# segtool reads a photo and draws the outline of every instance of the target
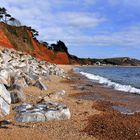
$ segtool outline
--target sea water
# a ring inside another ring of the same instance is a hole
[[[108,87],[112,88],[116,90],[127,92],[133,93],[140,94],[140,67],[81,67],[79,68],[75,68],[75,72],[77,72],[85,76],[89,79],[93,81],[104,85]]]

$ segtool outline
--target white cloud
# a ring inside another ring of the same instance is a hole
[[[63,20],[63,23],[68,25],[70,26],[74,26],[79,28],[83,27],[81,28],[95,27],[99,25],[101,23],[105,21],[106,21],[106,19],[102,17],[100,17],[96,14],[94,13],[74,12],[64,12],[66,13],[61,13],[56,16],[61,20]]]
[[[86,36],[78,36],[77,38],[71,37],[72,38],[68,41],[72,42],[70,43],[75,42],[74,44],[76,44],[76,43],[85,45],[88,44],[95,46],[117,46],[115,47],[119,46],[126,47],[124,46],[135,48],[140,48],[140,38],[139,40],[140,34],[140,26],[133,26],[131,27],[125,29],[125,30],[117,32],[110,33],[110,32],[100,35]]]
[[[63,5],[61,4],[66,5],[79,5],[80,3],[80,6],[88,6],[95,5],[97,0],[52,0],[50,1],[54,4],[56,4],[59,5],[57,4]]]
[[[71,34],[75,32],[76,33],[79,28],[84,28],[82,29],[88,28],[92,28],[92,29],[97,26],[101,23],[105,21],[105,18],[100,16],[96,13],[82,12],[78,10],[80,3],[80,6],[85,6],[93,4],[94,5],[96,1],[94,0],[70,0],[72,1],[66,0],[50,0],[52,1],[46,0],[41,0],[37,1],[31,0],[4,0],[0,0],[0,5],[6,7],[11,14],[22,22],[22,23],[37,29],[40,32],[41,36],[45,36],[46,34],[50,34],[50,36],[59,36],[57,37],[63,36],[63,34],[56,34],[59,33],[64,33],[65,36],[66,32],[67,34],[71,33]],[[64,9],[65,10],[59,10],[56,12],[54,11],[58,8],[63,9],[63,6],[68,6],[69,4],[78,6],[77,7],[76,12],[75,11],[71,12],[71,10]],[[58,28],[62,31],[58,32]],[[56,32],[52,31],[53,30],[57,29],[55,30],[57,30]],[[44,30],[45,31],[47,32],[45,34]],[[43,29],[43,33],[41,32]]]
[[[73,11],[69,9],[63,9],[63,6],[74,5],[78,7],[76,8],[79,8],[79,4],[83,6],[89,6],[93,5],[98,1],[96,0],[42,0],[37,1],[33,0],[1,0],[0,5],[6,7],[7,9],[13,16],[18,18],[24,24],[31,26],[39,31],[41,40],[49,41],[50,42],[58,40],[62,40],[67,43],[65,44],[74,45],[84,45],[89,44],[95,46],[110,46],[114,45],[115,46],[119,45],[126,46],[139,47],[140,45],[140,38],[139,40],[140,32],[140,26],[130,27],[132,28],[126,28],[125,30],[117,32],[104,32],[103,30],[103,34],[100,34],[96,33],[93,35],[87,34],[89,33],[84,34],[81,30],[93,30],[101,24],[107,21],[107,19],[98,13],[79,11],[81,10],[77,9]],[[114,0],[108,0],[109,3],[113,5],[117,5],[120,1]],[[129,0],[121,0],[126,3]]]

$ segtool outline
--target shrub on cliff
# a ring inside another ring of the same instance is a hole
[[[64,42],[63,42],[59,40],[58,42],[57,40],[57,44],[51,44],[51,48],[55,51],[58,52],[56,51],[64,52],[68,53],[68,50]]]

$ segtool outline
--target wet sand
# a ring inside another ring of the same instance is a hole
[[[71,96],[78,99],[83,100],[93,101],[93,108],[99,111],[101,111],[100,114],[94,115],[89,117],[89,121],[87,126],[84,130],[84,132],[97,138],[97,139],[106,140],[139,140],[140,138],[140,95],[136,94],[129,93],[117,91],[113,89],[109,88],[97,83],[94,83],[89,80],[84,76],[82,76],[79,74],[73,74],[73,83],[73,88],[75,89],[79,89],[80,91],[79,93],[73,94]],[[76,78],[77,76],[77,80],[76,82]]]
[[[112,106],[122,105],[126,107],[133,105],[133,109],[137,108],[139,109],[140,100],[139,96],[135,95],[130,97],[126,92],[126,94],[103,87],[101,85],[91,82],[83,76],[74,73],[70,70],[74,67],[72,66],[59,66],[65,69],[65,71],[69,73],[70,80],[64,79],[59,78],[55,76],[51,76],[51,81],[46,81],[46,85],[48,86],[48,91],[41,91],[34,87],[29,87],[24,90],[26,94],[28,103],[35,103],[40,100],[40,97],[42,97],[49,93],[54,91],[65,90],[66,94],[62,101],[58,101],[65,103],[70,109],[72,115],[70,120],[60,121],[47,122],[33,123],[19,123],[14,120],[15,112],[12,110],[11,114],[1,119],[1,120],[6,119],[10,120],[13,124],[8,125],[4,128],[0,128],[0,139],[9,140],[39,140],[37,139],[46,140],[106,140],[140,140],[140,114],[136,113],[133,115],[124,115],[117,111],[113,110]],[[11,107],[14,108],[14,105]],[[93,98],[90,97],[93,96]]]
[[[121,113],[127,114],[132,113],[132,114],[136,112],[140,112],[140,95],[138,94],[129,93],[127,92],[117,91],[111,88],[109,88],[97,83],[91,82],[91,80],[88,80],[86,77],[79,74],[75,74],[75,78],[76,76],[80,78],[79,83],[72,86],[76,89],[80,89],[82,91],[78,94],[79,93],[75,94],[75,96],[77,99],[92,100],[96,100],[107,101],[113,103],[114,105],[113,107],[117,110],[123,112]]]

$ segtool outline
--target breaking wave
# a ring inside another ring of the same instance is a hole
[[[121,91],[127,92],[140,94],[140,89],[133,87],[130,85],[123,85],[112,81],[106,78],[102,77],[98,75],[88,73],[84,72],[81,72],[79,73],[85,76],[89,79],[93,80],[94,82],[98,82],[99,83],[108,86],[106,87],[110,87],[116,90]]]

